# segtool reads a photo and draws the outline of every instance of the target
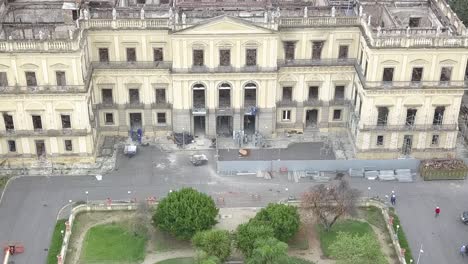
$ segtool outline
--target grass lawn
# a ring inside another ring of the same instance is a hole
[[[190,241],[179,240],[170,234],[166,232],[162,231],[157,228],[156,228],[153,233],[152,242],[154,243],[154,247],[153,247],[156,251],[157,252],[164,252],[173,250],[184,249],[188,249],[192,248],[191,243]]]
[[[178,258],[166,260],[160,262],[154,263],[157,264],[193,264],[195,263],[194,259],[189,257],[190,258]]]
[[[65,231],[65,225],[66,219],[62,219],[58,220],[55,226],[51,241],[48,252],[47,261],[48,264],[56,264],[57,262],[57,256],[60,252],[63,240],[63,238],[61,232],[62,230]]]
[[[294,261],[290,264],[314,264],[313,262],[299,258],[295,257],[291,257],[290,259],[292,260],[290,261]]]
[[[394,217],[393,224],[393,229],[397,231],[397,225],[401,226],[400,227],[397,234],[399,241],[400,245],[404,250],[405,248],[405,259],[408,264],[412,258],[412,254],[411,250],[409,246],[409,242],[408,242],[402,226],[399,219],[398,214],[397,216],[395,212],[393,207],[390,210],[390,216]]]
[[[0,188],[3,188],[6,184],[9,178],[10,177],[2,176],[4,177],[0,177]]]
[[[382,214],[380,209],[374,206],[369,206],[371,207],[366,207],[360,208],[364,214],[364,219],[368,222],[376,227],[380,228],[382,230],[387,230],[385,220]]]
[[[86,263],[135,263],[140,262],[144,259],[145,253],[146,238],[130,233],[122,226],[115,224],[105,224],[92,227],[87,233],[83,243],[83,248],[81,260]]]

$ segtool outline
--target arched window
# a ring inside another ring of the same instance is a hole
[[[257,87],[257,85],[255,83],[251,82],[250,82],[244,85],[245,90],[246,89],[256,89]]]

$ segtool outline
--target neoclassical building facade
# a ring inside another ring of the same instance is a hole
[[[450,157],[455,153],[460,105],[468,76],[468,37],[466,28],[443,0],[411,1],[350,1],[318,0],[310,1],[262,0],[258,1],[166,0],[127,0],[51,2],[18,0],[13,3],[2,2],[2,27],[0,39],[0,156],[3,163],[33,162],[42,158],[51,158],[61,162],[93,162],[99,140],[104,135],[128,135],[131,130],[141,129],[146,137],[166,136],[170,132],[186,132],[210,138],[217,136],[230,137],[237,131],[252,134],[258,132],[267,137],[274,137],[286,131],[309,133],[339,131],[353,142],[356,157],[366,159]]]

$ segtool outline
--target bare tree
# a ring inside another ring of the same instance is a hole
[[[351,188],[348,182],[344,180],[340,180],[337,184],[326,186],[322,184],[312,187],[309,192],[304,193],[301,200],[302,208],[311,210],[313,214],[317,217],[320,222],[324,227],[328,232],[338,219],[344,215],[348,214],[352,214],[355,212],[357,200],[360,195],[360,191],[356,189]]]

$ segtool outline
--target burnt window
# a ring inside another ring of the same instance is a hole
[[[114,118],[113,113],[105,113],[105,124],[107,125],[114,124]]]
[[[468,80],[468,60],[467,63],[465,70],[465,78],[463,79]],[[6,79],[6,74],[5,77]]]
[[[36,73],[34,72],[25,72],[25,74],[27,86],[37,86]]]
[[[34,130],[41,130],[42,128],[42,121],[41,116],[37,115],[32,115],[32,121]]]
[[[99,48],[98,53],[99,51],[99,61],[102,62],[109,62],[109,52],[108,48]]]
[[[357,107],[357,103],[358,93],[357,89],[355,89],[354,96],[354,101],[353,103],[354,109],[356,105]]]
[[[345,90],[345,86],[335,86],[334,100],[335,99],[344,99]]]
[[[289,121],[291,117],[291,110],[283,110],[282,113],[282,120],[285,121]]]
[[[166,122],[166,113],[157,113],[157,123],[160,124],[165,124]]]
[[[440,139],[439,135],[432,135],[431,145],[434,146],[438,146],[439,144],[439,137]]]
[[[102,102],[105,104],[112,104],[113,102],[113,98],[112,89],[102,89]]]
[[[416,67],[412,69],[411,83],[412,82],[420,82],[422,80],[423,68],[421,67]]]
[[[415,120],[417,111],[417,109],[407,109],[406,120],[406,125],[409,126],[413,126],[415,124]]]
[[[193,66],[203,66],[204,64],[204,50],[199,49],[195,49],[194,51],[193,49]]]
[[[287,60],[294,60],[295,58],[295,42],[290,41],[286,41],[285,43],[284,41],[285,58]]]
[[[445,109],[445,107],[443,106],[439,106],[435,108],[433,121],[433,125],[441,125],[443,122],[444,115]]]
[[[162,104],[166,103],[166,89],[161,88],[157,88],[159,89],[156,89],[156,103],[158,104]]]
[[[342,110],[338,109],[335,109],[333,112],[333,120],[341,120],[341,116]]]
[[[364,77],[368,76],[367,75],[368,67],[368,60],[366,60],[366,63],[364,71]]]
[[[134,48],[126,48],[126,54],[127,62],[136,62],[137,58],[136,60],[136,49]]]
[[[75,21],[79,18],[78,11],[79,10],[72,10],[72,17],[73,21]]]
[[[8,86],[8,84],[7,73],[5,72],[0,72],[0,86]]]
[[[257,49],[252,49],[246,49],[246,65],[249,66],[253,66],[257,65]]]
[[[153,49],[153,53],[154,61],[156,62],[160,62],[164,60],[163,52],[163,48],[155,48]]]
[[[7,130],[14,130],[14,126],[13,117],[12,115],[4,114],[3,113],[3,117],[6,131]]]
[[[220,58],[219,65],[222,66],[230,66],[231,64],[231,53],[229,49],[221,49],[220,51],[219,49],[219,54]]]
[[[318,95],[319,87],[317,86],[309,86],[308,97],[309,100],[316,100],[318,99]]]
[[[443,67],[441,68],[440,81],[443,82],[447,82],[451,80],[452,68],[453,67]]]
[[[282,100],[287,101],[291,101],[292,99],[292,87],[283,87],[282,90]]]
[[[8,144],[9,152],[16,152],[16,142],[13,140],[8,140]]]
[[[130,104],[139,104],[140,102],[139,93],[139,89],[129,89],[129,98]]]
[[[348,58],[348,54],[349,46],[347,45],[340,45],[339,48],[338,59],[346,59]]]
[[[321,58],[322,51],[324,44],[324,42],[322,41],[315,41],[313,42],[312,53],[312,59],[315,60],[320,60]]]
[[[412,28],[419,27],[420,25],[421,18],[419,17],[410,17],[409,20],[409,27]]]
[[[71,128],[71,122],[70,115],[61,115],[61,121],[63,130],[64,129]]]
[[[57,86],[66,86],[66,81],[65,72],[63,71],[58,71],[54,72],[56,73],[56,80]]]
[[[220,86],[219,93],[219,107],[230,107],[231,105],[231,92],[230,85],[228,84],[223,84]]]
[[[359,65],[362,65],[363,59],[363,54],[364,56],[363,51],[362,49],[360,55]]]
[[[146,0],[137,0],[137,4],[145,4],[146,2]]]
[[[383,146],[384,144],[384,136],[382,135],[378,135],[377,138],[376,145],[379,146]]]
[[[394,68],[384,68],[383,71],[383,82],[391,82],[393,81],[394,73]]]
[[[66,151],[71,151],[73,150],[72,141],[73,140],[64,140],[65,150]]]
[[[388,121],[389,109],[386,107],[378,107],[378,111],[377,124],[379,126],[386,126]]]

